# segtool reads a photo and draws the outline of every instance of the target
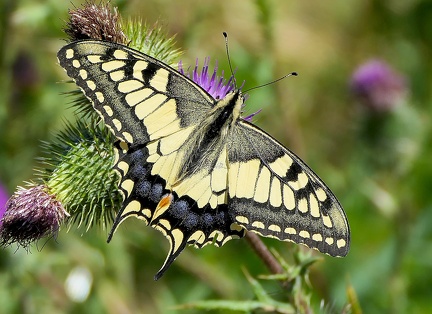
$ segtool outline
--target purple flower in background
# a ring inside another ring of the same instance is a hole
[[[9,197],[5,189],[1,183],[0,184],[0,227],[1,225],[1,219],[3,218],[6,207],[6,204],[9,198]]]
[[[350,84],[351,90],[356,97],[369,108],[378,112],[385,112],[390,111],[398,105],[405,96],[407,91],[406,82],[405,78],[394,70],[384,61],[376,59],[369,60],[357,68],[352,77]]]

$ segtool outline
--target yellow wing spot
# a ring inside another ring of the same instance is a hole
[[[298,200],[298,210],[303,213],[307,213],[309,209],[308,206],[307,200],[304,198]]]
[[[119,91],[123,93],[127,93],[140,89],[144,87],[144,84],[141,82],[137,80],[125,80],[127,81],[120,82],[117,87]]]
[[[295,196],[293,191],[288,185],[284,184],[283,187],[283,199],[284,205],[288,210],[292,210],[295,209]]]
[[[152,215],[152,212],[148,209],[144,209],[142,212],[142,214],[146,217],[148,218],[146,219],[150,219]]]
[[[141,203],[135,200],[133,200],[126,206],[122,214],[124,215],[124,214],[132,212],[139,212],[141,209]]]
[[[129,56],[128,53],[122,50],[115,50],[113,54],[114,58],[117,59],[128,59]]]
[[[121,121],[117,119],[113,119],[112,122],[117,131],[120,131],[122,129],[122,125]]]
[[[103,107],[103,108],[108,116],[112,117],[113,115],[113,111],[111,107],[106,105],[104,106]]]
[[[197,230],[188,238],[188,242],[191,241],[193,241],[198,244],[201,245],[203,244],[205,239],[205,235],[203,231],[199,230]]]
[[[125,74],[124,70],[117,70],[119,71],[114,71],[109,74],[110,79],[115,82],[117,82],[123,79],[124,79],[125,75]]]
[[[323,219],[323,223],[326,227],[330,228],[334,227],[333,226],[332,222],[329,216],[323,215],[322,218]]]
[[[133,136],[128,132],[123,132],[122,134],[125,140],[129,143],[133,143]]]
[[[309,180],[307,175],[303,172],[299,174],[298,175],[297,181],[288,181],[288,184],[295,190],[299,190],[305,187],[307,184]]]
[[[275,239],[280,240],[277,236],[269,234],[264,237],[266,237]]]
[[[309,196],[309,200],[310,212],[312,216],[317,218],[320,217],[319,203],[318,202],[316,198],[313,194],[310,194]]]
[[[72,61],[72,66],[76,68],[79,68],[81,66],[81,62],[80,64],[79,60],[76,59]]]
[[[285,177],[287,172],[291,165],[292,165],[293,161],[288,155],[282,155],[284,156],[280,157],[273,162],[269,164],[270,169],[276,174],[281,177]]]
[[[162,226],[158,224],[154,225],[152,225],[153,228],[159,231],[167,238],[170,243],[170,244],[172,248],[172,241],[171,237],[169,237],[167,232],[165,228]]]
[[[84,80],[86,80],[88,76],[88,72],[86,70],[82,69],[79,71],[79,76]]]
[[[171,231],[171,233],[174,239],[174,245],[173,250],[174,252],[177,251],[183,240],[184,236],[183,232],[179,229],[175,229]]]
[[[256,222],[253,222],[251,226],[255,228],[264,229],[265,227],[263,223],[259,221],[254,221]]]
[[[90,80],[87,80],[86,83],[89,89],[94,90],[96,89],[96,86],[94,82]]]
[[[95,95],[97,99],[99,102],[99,103],[103,103],[105,101],[103,93],[99,92],[96,92]]]
[[[315,193],[317,197],[320,202],[324,202],[327,198],[327,194],[326,193],[322,188],[319,188],[315,190]]]
[[[117,168],[123,172],[122,175],[123,173],[123,175],[127,173],[129,169],[129,164],[123,161],[121,161],[117,164]]]
[[[332,245],[334,243],[334,239],[330,237],[327,237],[325,240],[325,241],[328,245]]]
[[[129,99],[127,95],[126,98],[130,101],[131,101],[130,105],[132,106],[139,102],[140,102],[135,108],[135,115],[141,120],[142,120],[147,117],[150,113],[154,112],[166,99],[166,96],[161,94],[157,94],[153,96],[142,101],[142,99],[137,99],[141,96],[139,95],[135,95],[133,99]],[[150,89],[146,89],[142,90],[146,92],[142,94],[148,95],[147,94],[147,92]]]
[[[160,69],[159,69],[150,81],[151,82],[149,82],[152,87],[158,91],[164,93],[166,92],[166,88],[168,83],[168,79],[169,73],[168,71],[162,68]]]
[[[149,88],[144,88],[130,93],[125,96],[125,99],[129,106],[134,106],[144,101],[153,94],[153,91]]]
[[[287,227],[284,231],[285,233],[293,235],[297,234],[297,233],[296,229],[295,229],[291,227]]]
[[[121,184],[121,188],[125,190],[126,191],[129,196],[131,192],[132,191],[134,186],[134,182],[132,180],[128,179],[124,181]]]
[[[340,239],[336,241],[336,244],[338,248],[341,248],[346,246],[346,241],[344,239]]]
[[[275,207],[280,207],[282,204],[282,197],[281,192],[282,194],[281,187],[281,183],[277,177],[275,175],[272,180],[272,183],[270,191],[270,204]]]
[[[256,202],[260,203],[264,203],[268,201],[270,190],[270,186],[271,174],[267,167],[263,167],[260,172],[256,184],[254,199]]]
[[[148,68],[148,62],[141,60],[140,60],[136,62],[133,68],[133,74],[134,78],[138,79],[139,80],[143,80],[143,78],[142,71]]]
[[[310,238],[310,234],[309,232],[305,230],[301,230],[299,233],[299,236],[303,238]]]
[[[113,60],[102,64],[101,69],[107,72],[111,72],[120,68],[126,65],[124,61],[114,60]]]
[[[317,233],[312,235],[312,240],[319,242],[321,242],[323,239],[322,235]]]
[[[231,163],[229,166],[229,181],[228,179],[229,187],[229,194],[231,198],[235,197],[236,193],[238,176],[239,166],[240,168],[240,163],[238,162],[234,162],[236,163]]]
[[[281,228],[277,225],[273,224],[271,225],[267,228],[271,231],[277,232],[281,232]]]
[[[246,162],[240,162],[238,176],[242,183],[238,185],[236,189],[236,196],[240,198],[253,198],[255,190],[255,185],[257,177],[259,170],[260,161],[258,159],[254,159]]]
[[[72,49],[67,49],[65,53],[65,57],[68,59],[70,59],[74,57],[74,50]]]
[[[236,216],[235,218],[238,223],[247,224],[245,225],[249,224],[249,219],[247,217],[243,216]]]
[[[88,55],[87,58],[88,61],[94,64],[97,63],[98,63],[102,62],[101,57],[101,55]]]
[[[221,231],[217,230],[214,230],[209,236],[209,238],[213,238],[216,241],[221,241],[223,239],[224,235]]]
[[[165,219],[160,219],[157,223],[158,225],[163,226],[166,230],[170,230],[171,229],[171,225],[169,221]]]
[[[230,225],[230,229],[235,231],[239,231],[244,230],[242,229],[244,228],[239,225],[235,223],[233,223]]]

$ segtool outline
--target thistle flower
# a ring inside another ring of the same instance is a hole
[[[376,112],[385,112],[390,111],[398,105],[405,95],[407,90],[405,79],[388,65],[385,61],[375,59],[366,62],[355,71],[350,82],[350,86],[353,93],[364,105]]]
[[[218,65],[217,60],[211,76],[209,73],[209,67],[210,57],[205,58],[203,67],[200,70],[199,65],[199,61],[197,58],[194,69],[193,69],[191,74],[189,70],[185,70],[181,61],[178,64],[178,71],[182,74],[189,78],[210,94],[214,99],[219,100],[225,97],[228,93],[236,89],[234,75],[231,75],[227,81],[224,77],[224,72],[223,69],[220,76],[217,75]],[[254,116],[258,114],[262,110],[258,110],[258,111],[247,116],[241,118],[244,120],[251,121]],[[245,99],[247,99],[249,95],[244,95]],[[244,85],[244,81],[242,85],[240,88]]]
[[[27,247],[32,242],[46,236],[55,236],[62,222],[68,214],[63,207],[60,201],[57,200],[55,195],[50,194],[49,190],[46,186],[40,185],[30,186],[28,189],[20,187],[9,200],[6,205],[6,209],[1,221],[0,230],[0,246],[7,246],[15,242],[24,247]]]
[[[121,20],[118,13],[117,8],[112,9],[108,3],[104,3],[96,4],[88,1],[83,4],[82,8],[77,8],[74,10],[69,10],[69,19],[66,27],[64,30],[71,41],[85,39],[98,39],[122,44],[126,44],[128,40],[121,27]]]
[[[199,68],[199,62],[197,58],[196,63],[192,73],[184,70],[181,60],[178,65],[178,70],[179,72],[192,80],[209,93],[214,99],[218,100],[224,98],[227,94],[235,89],[234,78],[232,75],[227,82],[224,78],[224,71],[222,70],[220,78],[217,74],[218,66],[217,61],[212,74],[210,77],[209,70],[209,64],[210,58],[208,57],[204,59],[204,64],[201,70]]]

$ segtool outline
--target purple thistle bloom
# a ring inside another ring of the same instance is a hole
[[[392,110],[406,94],[406,81],[401,75],[397,73],[385,62],[381,60],[373,59],[365,63],[356,69],[352,77],[350,84],[353,94],[358,97],[361,102],[371,109],[378,112],[383,112]]]
[[[232,75],[227,82],[224,78],[224,71],[221,72],[221,76],[217,75],[218,66],[217,61],[211,76],[209,74],[209,68],[210,56],[204,59],[204,64],[201,71],[199,69],[199,62],[197,58],[194,68],[191,75],[189,69],[185,71],[181,60],[178,65],[178,71],[182,74],[189,78],[209,93],[214,99],[219,100],[223,98],[230,92],[236,89],[235,84],[234,76]],[[261,110],[261,109],[241,119],[251,122],[253,117],[258,114]],[[245,94],[243,96],[245,100],[249,97]],[[244,81],[242,85],[240,88],[244,85]]]
[[[46,186],[39,185],[31,187],[27,189],[19,187],[18,189],[6,204],[6,210],[2,218],[0,228],[0,246],[7,246],[13,243],[26,247],[32,242],[46,236],[52,236],[56,234],[65,217],[68,216],[61,203],[54,196],[49,194]]]
[[[191,79],[201,87],[207,91],[211,96],[217,100],[224,98],[227,94],[235,89],[234,78],[232,75],[227,82],[224,78],[224,71],[222,71],[220,78],[217,74],[217,70],[218,68],[217,61],[213,72],[214,73],[210,76],[208,72],[210,58],[206,57],[201,72],[199,70],[199,62],[197,58],[192,74],[190,74],[189,70],[185,71],[181,61],[179,62],[178,67],[179,72],[184,75]]]

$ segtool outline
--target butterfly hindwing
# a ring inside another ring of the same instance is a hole
[[[345,256],[349,249],[349,228],[344,211],[335,196],[316,174],[294,154],[288,150],[266,133],[257,127],[245,121],[239,121],[228,142],[229,158],[229,210],[234,219],[240,226],[264,236],[301,243],[333,256]]]
[[[228,211],[226,191],[220,191],[211,181],[226,180],[227,172],[219,171],[210,169],[194,176],[190,179],[183,181],[167,190],[167,182],[162,173],[155,171],[155,163],[147,162],[151,155],[149,145],[129,146],[124,143],[118,142],[116,146],[118,158],[114,169],[120,174],[119,188],[124,196],[124,200],[109,237],[109,241],[121,222],[130,217],[136,217],[145,221],[145,223],[160,231],[168,239],[170,246],[166,261],[155,277],[156,279],[160,277],[185,247],[189,244],[199,248],[211,243],[221,247],[228,240],[243,237],[245,230],[235,223]],[[216,194],[220,198],[213,201],[211,196]],[[206,180],[211,180],[208,184]],[[159,160],[164,157],[160,156]]]

